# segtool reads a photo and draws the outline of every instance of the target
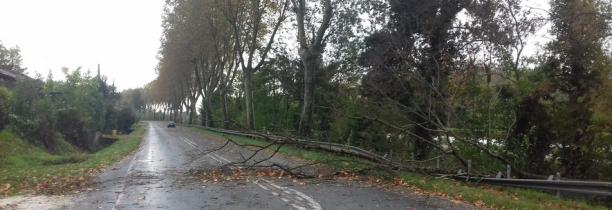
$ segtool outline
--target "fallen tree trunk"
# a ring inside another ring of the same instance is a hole
[[[192,125],[188,126],[202,128],[211,131],[231,135],[263,140],[267,142],[272,142],[285,145],[292,145],[298,147],[323,151],[347,155],[364,159],[370,161],[375,164],[388,169],[399,170],[421,171],[422,172],[440,173],[442,170],[434,168],[419,167],[409,163],[426,162],[428,160],[422,161],[397,161],[389,159],[382,155],[354,146],[334,143],[300,139],[290,137],[257,133],[258,132],[242,132],[238,131],[214,128]],[[445,172],[452,173],[449,170]],[[436,160],[434,158],[430,160]]]

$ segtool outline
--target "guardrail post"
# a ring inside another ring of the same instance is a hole
[[[557,172],[555,176],[555,177],[557,181],[561,181],[561,176],[560,172]],[[561,193],[562,192],[558,191],[556,193],[557,198],[561,198]]]
[[[511,167],[508,163],[507,167],[506,176],[507,179],[509,179],[511,178]]]
[[[467,164],[468,162],[468,166],[467,171],[468,177],[469,177],[471,173],[472,165],[472,160],[468,160]]]

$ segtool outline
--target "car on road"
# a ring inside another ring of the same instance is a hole
[[[170,121],[167,126],[169,128],[176,128],[176,123],[172,121]]]

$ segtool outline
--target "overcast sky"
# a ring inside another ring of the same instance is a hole
[[[9,46],[17,46],[21,48],[25,66],[29,75],[33,76],[37,73],[46,76],[51,69],[55,79],[63,79],[62,67],[67,67],[71,69],[82,67],[85,71],[90,70],[95,73],[97,64],[102,65],[102,73],[121,90],[140,87],[154,79],[156,75],[155,70],[162,31],[161,25],[164,0],[0,0],[0,41]],[[547,0],[526,0],[526,6],[542,9],[548,9]],[[533,39],[527,51],[533,53],[546,39]],[[547,32],[546,28],[542,29],[537,37],[545,36]]]
[[[100,63],[103,74],[109,77],[109,83],[114,81],[120,90],[142,86],[155,78],[155,69],[162,30],[161,25],[164,0],[0,0],[0,41],[11,47],[16,45],[21,48],[25,66],[29,75],[33,75],[37,72],[45,77],[51,68],[56,79],[63,78],[60,67],[68,67],[72,69],[80,66],[85,70],[90,69],[93,74]]]

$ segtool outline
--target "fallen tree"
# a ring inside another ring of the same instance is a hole
[[[267,145],[241,144],[235,141],[230,138],[226,138],[226,142],[220,147],[207,151],[212,152],[220,150],[231,144],[241,147],[249,149],[252,153],[246,156],[241,153],[241,161],[230,163],[228,165],[239,166],[249,168],[256,168],[267,167],[278,168],[295,177],[300,178],[310,178],[313,176],[297,172],[295,170],[303,167],[320,164],[327,164],[324,162],[317,162],[295,167],[290,167],[274,163],[270,165],[260,165],[273,158],[280,150],[283,146],[292,146],[307,149],[317,150],[356,157],[369,161],[373,164],[372,168],[390,171],[413,171],[425,173],[439,173],[452,174],[457,171],[434,167],[419,167],[419,163],[430,162],[448,155],[458,159],[459,163],[466,163],[467,161],[456,153],[444,150],[442,155],[423,160],[394,160],[383,155],[354,146],[342,144],[302,139],[286,136],[270,134],[265,134],[249,130],[240,131],[223,129],[200,126],[190,125],[189,126],[196,127],[219,133],[267,141]],[[514,168],[514,173],[520,177],[529,178],[545,178],[547,176],[529,173],[519,170],[509,161],[494,154],[490,151],[485,151],[486,154],[491,155]],[[272,153],[265,154],[264,158],[255,160],[255,156],[261,154],[265,151],[272,151]],[[467,164],[460,166],[463,169],[467,168]],[[477,172],[472,171],[475,176]],[[467,141],[464,138],[460,141]],[[479,149],[486,149],[479,147]]]

